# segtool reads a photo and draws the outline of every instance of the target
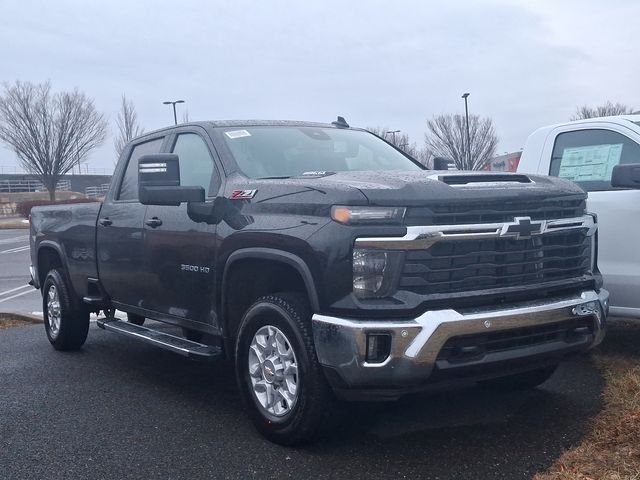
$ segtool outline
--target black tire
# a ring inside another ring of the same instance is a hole
[[[50,342],[56,350],[66,351],[79,349],[84,343],[87,337],[89,326],[89,311],[80,303],[79,299],[74,299],[62,271],[53,268],[47,275],[43,284],[42,291],[44,319],[44,323],[47,336]],[[56,302],[51,303],[51,312],[50,314],[49,294],[57,296],[57,309],[55,308]],[[59,319],[59,326],[55,322],[55,318]]]
[[[481,381],[479,385],[486,388],[508,391],[526,390],[535,388],[548,380],[553,374],[557,368],[557,364],[548,366],[525,372],[504,377]]]
[[[303,296],[293,293],[286,293],[261,297],[249,308],[242,319],[237,338],[235,352],[237,381],[244,404],[252,421],[259,432],[272,442],[283,445],[297,445],[314,441],[330,426],[336,404],[334,396],[325,378],[315,352],[310,319],[311,313],[307,301]],[[260,403],[254,391],[249,372],[249,352],[251,343],[256,332],[267,325],[275,327],[285,335],[294,354],[297,365],[296,383],[297,399],[290,411],[282,416],[276,416],[267,411]]]
[[[127,316],[128,322],[136,325],[141,326],[143,325],[146,319],[145,317],[140,315],[131,313],[127,313]]]

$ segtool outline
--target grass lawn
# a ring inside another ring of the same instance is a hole
[[[592,421],[588,433],[580,444],[564,453],[547,472],[536,475],[535,480],[640,480],[640,320],[634,321],[615,320],[610,322],[607,337],[601,346],[592,353],[594,363],[601,371],[606,381],[604,392],[604,408]]]

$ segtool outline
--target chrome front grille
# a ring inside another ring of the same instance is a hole
[[[498,238],[479,240],[463,240],[439,242],[426,250],[413,250],[406,253],[405,261],[400,279],[399,288],[426,295],[470,291],[536,284],[578,277],[588,274],[590,269],[591,237],[582,231],[562,231],[543,235],[534,236],[526,239]]]
[[[398,290],[410,291],[422,295],[434,295],[470,292],[477,294],[484,290],[507,289],[567,281],[576,278],[586,279],[592,275],[592,244],[596,227],[594,218],[588,214],[579,217],[536,221],[528,217],[517,217],[501,223],[459,225],[408,226],[406,235],[400,237],[358,238],[355,245],[359,248],[404,251],[404,260],[398,280]]]

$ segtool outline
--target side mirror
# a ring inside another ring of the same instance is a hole
[[[433,160],[433,170],[449,170],[450,167],[453,162],[450,160],[446,158],[440,157],[435,157]]]
[[[145,205],[160,205],[177,206],[185,202],[205,202],[205,193],[203,188],[199,186],[180,186],[180,172],[178,155],[172,154],[151,154],[141,156],[138,161],[138,190],[140,202]]]
[[[612,171],[612,177],[611,182],[613,187],[640,189],[640,164],[624,164],[615,166]]]

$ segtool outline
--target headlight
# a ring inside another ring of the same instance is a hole
[[[382,223],[401,223],[406,209],[403,207],[365,207],[333,206],[331,212],[332,219],[340,223],[347,224]]]
[[[353,291],[358,298],[381,298],[389,295],[394,285],[400,266],[401,252],[391,252],[368,249],[363,249],[355,248],[353,252]]]

